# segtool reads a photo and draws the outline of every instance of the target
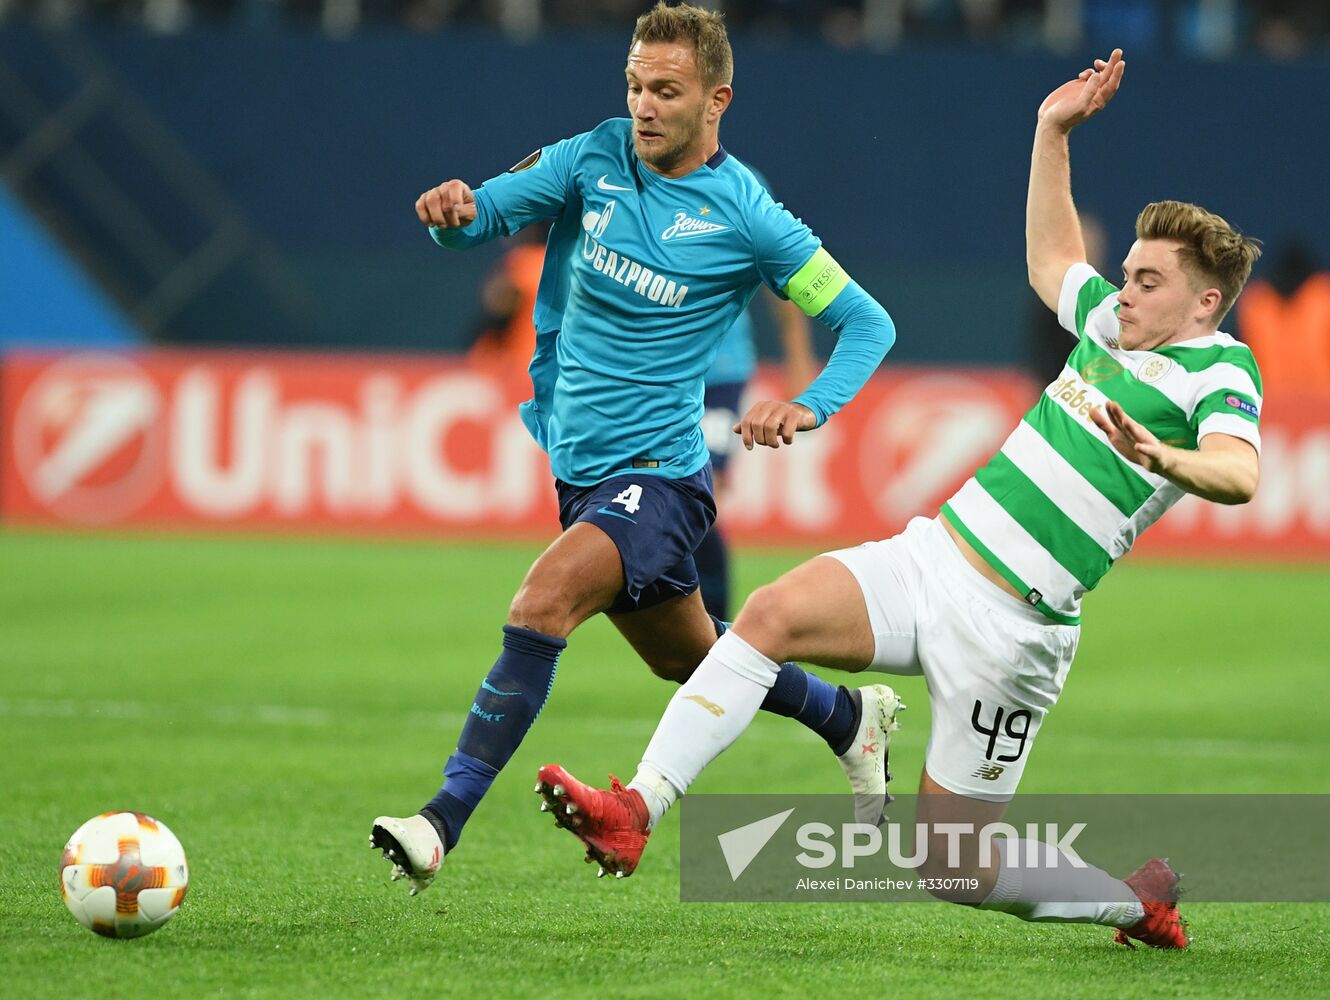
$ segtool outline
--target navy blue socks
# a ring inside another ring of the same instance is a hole
[[[505,624],[502,651],[477,692],[453,754],[444,769],[445,783],[436,796],[420,811],[437,829],[446,851],[452,851],[467,820],[522,741],[544,705],[552,686],[559,656],[568,643],[564,639]],[[819,734],[838,755],[848,749],[858,725],[861,711],[857,697],[843,687],[837,687],[791,663],[784,663],[760,708],[796,720]],[[727,630],[724,622],[716,619],[717,635]]]
[[[567,644],[566,640],[516,626],[504,625],[503,650],[476,695],[458,741],[457,748],[445,766],[445,784],[421,812],[434,824],[448,852],[455,846],[464,824],[522,741],[544,705],[553,683],[558,658]]]
[[[836,686],[790,662],[782,663],[775,682],[760,706],[763,710],[799,721],[823,738],[838,757],[849,749],[860,720],[861,709],[857,698],[843,686]]]
[[[693,557],[699,579],[699,587],[706,610],[715,618],[729,620],[729,601],[730,583],[728,547],[719,530],[713,526],[693,553]]]

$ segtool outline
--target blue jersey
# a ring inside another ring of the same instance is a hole
[[[754,338],[754,324],[751,305],[723,337],[711,366],[704,376],[705,385],[746,384],[756,370],[757,356]],[[765,176],[758,170],[750,166],[750,170],[762,186],[770,193],[771,187]]]
[[[610,119],[591,131],[547,146],[475,191],[477,219],[462,230],[431,229],[437,243],[456,249],[515,232],[537,219],[553,218],[534,316],[538,344],[530,367],[535,397],[521,408],[525,424],[549,455],[553,473],[564,482],[586,486],[625,472],[682,479],[702,469],[709,457],[700,427],[704,377],[722,337],[741,315],[761,282],[780,292],[798,274],[807,275],[808,301],[820,310],[849,282],[834,261],[815,260],[821,241],[768,194],[749,169],[720,149],[704,166],[679,179],[664,178],[640,162],[633,149],[630,119]],[[812,407],[822,420],[833,409]]]
[[[754,326],[750,309],[744,312],[722,339],[712,364],[704,376],[704,382],[708,385],[740,384],[748,382],[756,369],[757,359],[754,337]]]

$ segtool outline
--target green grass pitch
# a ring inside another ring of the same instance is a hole
[[[0,531],[0,958],[5,995],[29,997],[586,996],[1109,996],[1323,995],[1330,972],[1330,905],[1200,904],[1187,908],[1195,940],[1186,954],[1123,949],[1105,927],[1041,926],[946,905],[679,904],[676,816],[662,823],[636,877],[597,881],[570,834],[555,829],[531,791],[536,767],[555,760],[590,778],[630,774],[672,689],[653,678],[603,620],[574,635],[545,712],[427,894],[411,900],[365,841],[375,814],[411,812],[432,794],[473,692],[494,656],[505,607],[534,551],[531,547],[273,539],[74,536]],[[1061,703],[1045,724],[1022,786],[1026,792],[1329,792],[1330,573],[1320,567],[1180,566],[1127,561],[1087,603],[1085,637]],[[171,925],[140,941],[105,941],[78,927],[60,903],[56,866],[65,838],[90,815],[116,807],[149,812],[168,823],[186,846],[193,875],[188,899]],[[841,774],[826,749],[789,720],[764,718],[701,779],[696,791],[839,792]],[[928,713],[921,679],[900,683],[910,707],[893,754],[893,768],[909,791],[922,761]],[[802,553],[741,553],[738,563],[745,591],[795,565]]]

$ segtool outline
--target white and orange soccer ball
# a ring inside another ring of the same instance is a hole
[[[125,811],[102,814],[84,823],[72,836],[63,850],[60,865],[61,891],[66,905],[79,923],[98,934],[116,939],[144,936],[164,925],[176,912],[187,893],[188,867],[182,844],[165,825],[145,814]]]

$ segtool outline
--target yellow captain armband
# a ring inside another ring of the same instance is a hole
[[[850,282],[850,277],[841,265],[823,248],[819,248],[815,253],[793,276],[783,290],[786,296],[795,303],[810,317],[816,317],[831,303]]]

